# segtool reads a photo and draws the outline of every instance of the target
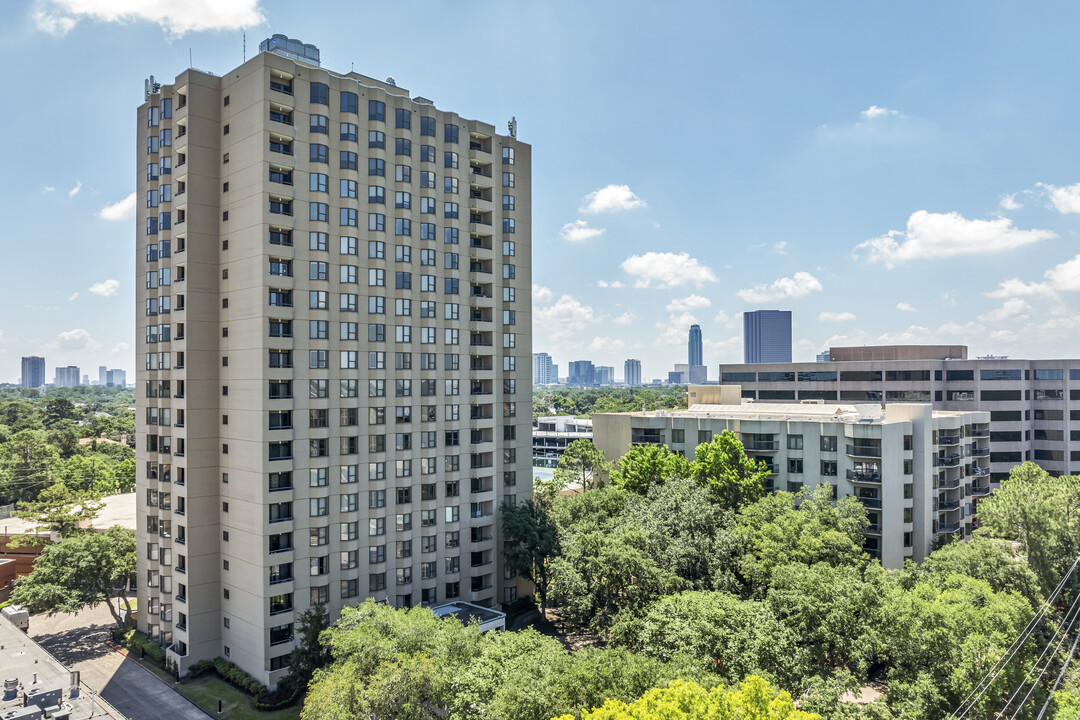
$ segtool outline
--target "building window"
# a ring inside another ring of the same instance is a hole
[[[803,458],[788,458],[788,472],[791,473],[801,474],[803,471]]]

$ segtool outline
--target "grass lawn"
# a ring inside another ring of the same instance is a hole
[[[273,712],[256,711],[251,705],[251,697],[213,674],[209,674],[192,680],[185,680],[179,684],[160,667],[148,660],[139,660],[135,653],[128,657],[137,662],[166,682],[178,692],[212,717],[218,717],[228,720],[299,720],[300,705]],[[223,703],[224,711],[219,715],[217,711],[219,698]]]

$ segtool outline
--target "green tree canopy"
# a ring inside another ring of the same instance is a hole
[[[671,452],[666,445],[646,444],[630,445],[628,452],[615,463],[617,468],[612,475],[612,483],[634,493],[646,494],[650,487],[662,484],[670,478],[685,477],[690,473],[689,463],[683,455]]]
[[[530,501],[515,505],[503,505],[500,511],[502,520],[503,552],[507,568],[533,582],[540,597],[542,612],[546,613],[549,578],[549,564],[557,549],[557,529],[545,507]]]
[[[77,533],[45,546],[40,556],[36,559],[32,572],[18,581],[11,594],[12,602],[24,605],[36,612],[47,612],[50,616],[57,613],[73,613],[105,603],[118,626],[122,625],[120,610],[121,603],[130,611],[124,590],[134,577],[136,569],[136,543],[134,531],[114,526],[103,533],[93,532]]]
[[[586,489],[602,487],[611,466],[605,459],[602,451],[595,446],[591,440],[579,439],[570,443],[565,451],[560,457],[559,463],[554,472],[555,483],[560,489],[574,486]]]
[[[16,433],[6,442],[0,445],[0,492],[5,502],[34,498],[41,489],[51,484],[51,471],[59,459],[58,451],[47,443],[44,432],[36,430],[23,430]]]
[[[1039,579],[1043,592],[1049,594],[1080,553],[1080,476],[1053,477],[1034,463],[1027,462],[1015,467],[1000,488],[978,504],[977,515],[982,531],[996,537],[1019,541],[1031,569]],[[1072,587],[1080,589],[1080,578]]]
[[[697,446],[695,453],[695,459],[689,468],[692,476],[711,489],[721,504],[726,507],[737,507],[762,498],[764,485],[769,474],[763,462],[753,460],[746,455],[742,442],[735,433],[725,430],[708,442]]]

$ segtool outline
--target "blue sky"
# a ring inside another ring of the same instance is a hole
[[[795,359],[809,359],[831,343],[966,342],[975,354],[1075,358],[1080,304],[1080,134],[1076,132],[1079,4],[1062,2],[747,3],[565,2],[286,2],[247,0],[7,0],[0,29],[0,55],[7,70],[0,83],[9,110],[0,115],[0,206],[5,222],[0,241],[0,381],[15,381],[21,354],[46,354],[50,380],[56,365],[78,364],[94,378],[99,364],[133,370],[135,232],[129,197],[136,185],[135,114],[147,75],[169,80],[189,64],[220,74],[242,61],[241,28],[246,28],[249,57],[264,37],[278,31],[320,46],[325,67],[387,77],[438,105],[500,126],[516,115],[521,139],[533,145],[534,350],[550,352],[561,367],[578,358],[621,367],[626,356],[643,359],[643,378],[661,377],[685,356],[686,329],[694,321],[703,326],[706,364],[742,361],[740,312],[768,307],[794,310]]]

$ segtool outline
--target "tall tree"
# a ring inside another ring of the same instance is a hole
[[[289,656],[289,674],[281,681],[293,692],[303,692],[317,670],[330,664],[332,658],[328,647],[322,642],[321,635],[329,626],[329,614],[323,605],[319,604],[310,607],[298,616],[296,625],[299,639]]]
[[[503,551],[507,569],[523,576],[534,584],[540,597],[541,611],[546,614],[549,579],[549,564],[557,549],[557,532],[546,508],[531,501],[516,505],[503,505],[501,510],[503,533]]]
[[[16,517],[33,522],[35,533],[57,532],[63,538],[72,536],[80,531],[79,524],[97,517],[103,505],[99,496],[92,492],[74,490],[68,485],[60,481],[42,490],[35,500],[22,502],[14,513]]]
[[[700,445],[695,450],[695,459],[690,468],[692,475],[700,482],[710,487],[717,498],[725,507],[735,507],[758,500],[762,495],[764,484],[769,474],[763,462],[753,460],[746,455],[744,447],[738,436],[729,430],[725,430],[708,442]]]
[[[105,603],[118,626],[122,626],[121,604],[130,612],[125,589],[136,573],[136,543],[134,531],[114,526],[103,533],[76,533],[46,546],[35,562],[32,572],[19,580],[11,594],[12,602],[24,605],[36,612],[47,612],[50,616],[57,613],[74,613]]]
[[[602,452],[590,440],[580,439],[570,443],[560,459],[554,474],[556,483],[562,487],[578,486],[584,489],[597,488],[603,485],[611,466],[606,460]]]
[[[42,488],[51,484],[51,470],[59,459],[57,451],[46,442],[45,434],[41,431],[31,430],[22,430],[14,435],[0,447],[0,492],[5,502],[34,498]]]
[[[1026,462],[1013,468],[1001,487],[977,506],[977,517],[983,531],[997,537],[1019,542],[1031,568],[1038,577],[1044,593],[1051,592],[1080,553],[1080,476],[1053,477],[1034,463]],[[1079,572],[1071,587],[1080,588]]]
[[[616,462],[617,469],[612,474],[612,483],[637,494],[646,494],[650,487],[662,484],[670,478],[683,477],[689,475],[689,464],[683,455],[671,452],[666,445],[641,444],[631,446],[625,455]]]

